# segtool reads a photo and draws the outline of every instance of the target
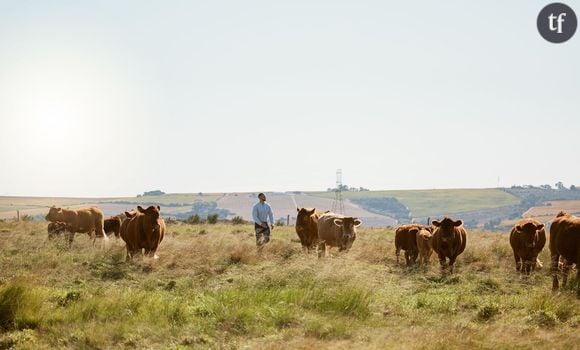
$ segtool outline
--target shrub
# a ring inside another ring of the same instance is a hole
[[[477,315],[477,319],[484,322],[489,320],[491,319],[500,312],[499,307],[495,304],[489,304],[483,306],[479,308]]]
[[[197,214],[193,214],[187,219],[187,223],[192,224],[199,224],[201,223],[201,219],[199,215]]]
[[[244,221],[243,217],[239,216],[236,216],[232,218],[232,224],[234,225],[238,225],[243,224],[245,223],[245,219]]]
[[[218,214],[208,214],[207,219],[208,223],[211,224],[216,224],[218,220],[219,216]]]

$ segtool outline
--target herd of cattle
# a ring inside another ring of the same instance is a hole
[[[419,257],[419,264],[426,267],[433,252],[437,255],[442,269],[451,272],[458,256],[465,250],[467,243],[467,234],[462,221],[446,217],[439,221],[433,221],[431,225],[409,224],[399,226],[395,232],[395,252],[398,264],[401,250],[405,250],[405,258],[407,265],[414,265]],[[327,255],[329,246],[337,247],[341,250],[349,250],[356,238],[356,228],[362,223],[358,218],[346,217],[328,212],[322,212],[313,208],[297,208],[296,231],[305,250],[323,248]],[[551,222],[549,247],[551,256],[551,269],[553,276],[553,290],[559,289],[558,274],[563,276],[563,284],[566,284],[569,271],[575,263],[577,271],[577,280],[580,281],[580,218],[562,212]],[[528,274],[541,264],[538,256],[546,244],[546,232],[543,224],[533,219],[522,219],[515,224],[510,233],[509,241],[513,251],[517,271]]]
[[[124,212],[123,219],[116,217],[105,219],[102,210],[95,208],[74,210],[51,207],[47,216],[49,239],[62,233],[72,243],[75,233],[88,233],[94,242],[97,237],[102,237],[105,241],[112,234],[123,239],[126,244],[128,261],[137,253],[156,258],[156,251],[165,234],[166,227],[158,206],[150,206],[145,209],[138,205],[137,211]],[[409,224],[399,226],[395,232],[395,251],[398,264],[401,250],[405,250],[405,258],[407,265],[414,265],[419,257],[419,264],[426,267],[433,252],[437,255],[442,269],[451,272],[458,256],[465,250],[467,243],[467,234],[462,221],[446,217],[439,221],[433,221],[431,225]],[[362,224],[360,219],[327,212],[322,212],[314,208],[297,208],[296,232],[304,249],[310,251],[317,248],[319,255],[328,256],[330,247],[336,247],[341,251],[348,251],[352,246],[357,234],[356,228]],[[549,245],[553,278],[553,289],[559,289],[558,274],[563,275],[563,284],[566,284],[567,276],[572,265],[576,265],[578,281],[580,278],[580,218],[560,212],[551,224]],[[522,219],[512,228],[509,239],[514,255],[516,270],[528,274],[541,264],[538,256],[546,244],[545,225],[534,219]]]
[[[166,228],[164,220],[160,215],[160,206],[150,206],[145,209],[138,205],[137,211],[125,212],[123,221],[118,217],[105,219],[102,211],[97,208],[93,208],[74,210],[51,207],[45,218],[48,222],[48,233],[49,239],[61,234],[67,237],[70,246],[76,233],[87,233],[93,239],[93,245],[98,236],[108,241],[108,235],[112,234],[123,239],[126,244],[128,261],[136,254],[141,253],[151,257],[157,258],[156,251],[165,234]]]

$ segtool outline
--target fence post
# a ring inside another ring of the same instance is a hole
[[[17,212],[17,221],[20,221],[20,214],[18,209]]]
[[[290,216],[288,213],[287,218],[287,226],[290,226]]]

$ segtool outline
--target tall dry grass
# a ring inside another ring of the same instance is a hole
[[[427,270],[396,265],[392,230],[363,228],[349,253],[334,252],[331,258],[318,259],[316,253],[303,253],[292,227],[277,227],[272,234],[273,240],[260,251],[256,250],[253,226],[224,224],[206,225],[171,224],[158,252],[160,259],[138,258],[127,264],[122,241],[113,240],[105,249],[93,247],[87,236],[78,235],[70,249],[64,241],[47,241],[45,223],[0,222],[0,348],[266,348],[433,348],[573,348],[579,344],[580,304],[572,287],[553,295],[547,267],[527,277],[516,273],[506,233],[470,233],[467,250],[458,258],[456,274],[442,275],[434,256]],[[546,249],[540,256],[545,263],[549,261]]]

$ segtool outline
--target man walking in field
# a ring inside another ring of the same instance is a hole
[[[259,202],[254,205],[252,212],[252,216],[255,224],[256,239],[256,243],[259,249],[265,244],[269,242],[271,229],[273,230],[274,226],[273,213],[270,205],[266,201],[266,196],[262,193],[258,194]],[[270,227],[268,224],[268,218],[270,223]]]

